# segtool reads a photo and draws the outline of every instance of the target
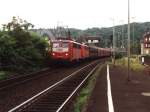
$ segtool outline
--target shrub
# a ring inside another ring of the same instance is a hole
[[[48,44],[46,40],[35,33],[29,31],[27,27],[27,25],[31,25],[30,24],[26,22],[24,23],[19,23],[18,20],[17,20],[13,18],[12,22],[11,22],[4,26],[6,26],[5,30],[1,31],[0,34],[0,69],[12,71],[23,72],[23,73],[26,71],[33,71],[40,68],[46,64],[43,62],[47,62],[45,60],[47,57],[47,53],[46,49],[48,46]]]

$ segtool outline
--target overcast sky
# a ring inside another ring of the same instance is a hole
[[[57,26],[57,24],[60,25],[67,26],[72,28],[76,28],[83,29],[95,27],[109,27],[113,25],[111,18],[115,18],[115,23],[116,25],[121,24],[121,19],[125,23],[127,23],[127,4],[128,0],[1,0],[0,3],[0,24],[6,23],[11,20],[12,16],[19,16],[19,17],[28,21],[35,25],[35,28],[52,28]],[[131,4],[131,17],[136,17],[133,19],[131,19],[131,21],[142,22],[150,21],[150,16],[149,12],[150,0],[130,0]]]

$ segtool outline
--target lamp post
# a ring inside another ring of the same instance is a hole
[[[127,52],[128,56],[128,68],[127,73],[128,71],[127,75],[128,73],[127,77],[127,81],[130,81],[131,80],[130,73],[130,0],[128,0],[128,54]]]
[[[117,32],[116,43],[116,48],[121,48],[121,42],[119,40],[121,36],[121,32],[119,31]]]
[[[115,22],[114,18],[112,19],[113,23],[113,64],[115,64],[115,54],[116,48],[116,44],[115,41],[116,43],[115,30]]]
[[[121,33],[121,48],[124,48],[124,24],[123,20],[120,20],[121,24],[122,24]]]
[[[134,39],[134,33],[135,35],[134,31],[135,31],[134,25],[134,21],[135,17],[132,17],[133,23],[133,30],[132,41],[133,41],[132,44],[133,52],[132,50],[133,55],[135,53],[134,46],[134,42],[135,44]]]
[[[110,18],[111,21],[112,19],[113,25],[112,29],[113,31],[113,36],[112,34],[113,40],[112,45],[113,43],[112,48],[113,54],[112,59],[112,63],[115,64],[115,55],[116,47],[116,43],[115,30],[115,19],[114,18]]]

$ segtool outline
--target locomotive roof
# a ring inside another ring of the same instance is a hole
[[[103,48],[95,46],[90,46],[76,42],[72,40],[64,40],[58,39],[60,40],[54,40],[51,42],[69,42],[76,43],[77,44],[86,46],[92,48],[97,49],[106,50],[110,51],[112,49],[108,48]]]
[[[84,44],[82,44],[72,40],[63,40],[59,39],[61,40],[55,40],[51,42],[70,42],[82,45]],[[85,46],[87,46],[86,44]]]

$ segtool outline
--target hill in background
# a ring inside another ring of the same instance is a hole
[[[77,40],[81,37],[86,36],[97,36],[101,38],[100,47],[110,47],[112,42],[111,37],[113,33],[113,27],[103,28],[99,28],[95,27],[93,28],[89,28],[85,30],[82,30],[73,28],[69,28],[71,35],[73,39]],[[143,37],[143,35],[145,32],[150,30],[150,22],[145,22],[143,23],[131,23],[130,26],[131,32],[130,36],[131,40],[131,51],[135,53],[140,53],[140,41]],[[115,26],[116,45],[118,47],[127,47],[127,24],[123,24],[125,25],[121,25]],[[49,30],[55,36],[57,36],[57,34],[55,34],[59,32],[55,31],[58,29],[45,29],[46,31]],[[58,33],[62,33],[60,34],[65,35],[67,30],[69,30],[64,28],[63,30]],[[36,29],[37,32],[42,30],[40,29]]]

